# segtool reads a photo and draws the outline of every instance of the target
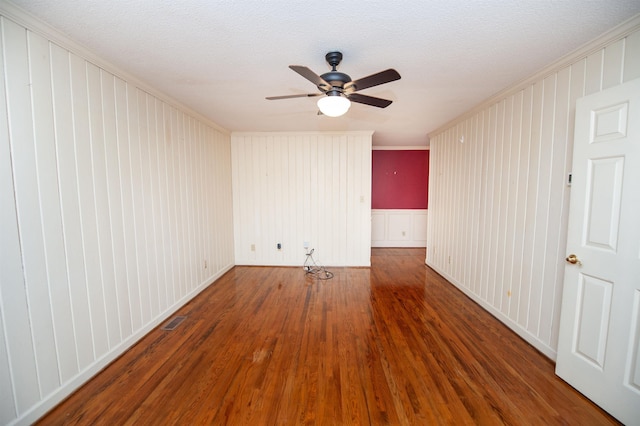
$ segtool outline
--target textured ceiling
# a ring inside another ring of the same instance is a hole
[[[449,0],[367,1],[225,0],[14,0],[15,4],[69,36],[101,57],[202,114],[229,131],[375,130],[374,145],[427,145],[427,134],[504,88],[523,79],[640,12],[640,0]],[[316,97],[271,101],[263,99],[267,96],[316,92],[315,86],[287,67],[291,64],[308,66],[319,75],[329,70],[323,55],[337,49],[345,55],[339,70],[355,79],[394,67],[403,79],[359,92],[395,101],[386,110],[354,103],[347,115],[336,119],[317,115]]]

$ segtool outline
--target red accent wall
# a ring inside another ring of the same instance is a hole
[[[372,150],[372,209],[427,209],[428,199],[429,150]]]

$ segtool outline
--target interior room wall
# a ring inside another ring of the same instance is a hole
[[[372,155],[372,247],[426,247],[428,216],[427,206],[428,200],[429,150],[425,148],[409,147],[385,147],[375,146]]]
[[[431,171],[429,197],[428,264],[549,357],[555,359],[557,346],[564,266],[569,200],[568,175],[571,169],[576,99],[640,77],[640,18],[628,22],[521,83],[505,91],[431,135]]]
[[[408,150],[374,149],[372,153],[372,209],[428,209],[428,197],[429,150]]]
[[[371,132],[240,133],[235,131],[232,136],[234,228],[236,245],[235,258],[236,264],[253,265],[279,265],[302,266],[305,260],[305,243],[312,249],[317,260],[325,265],[344,266],[369,266],[371,242]]]
[[[0,205],[0,424],[29,424],[55,405],[232,266],[233,252],[230,134],[132,79],[30,18],[0,6],[0,99]]]

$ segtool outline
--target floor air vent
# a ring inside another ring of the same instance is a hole
[[[187,317],[185,316],[176,316],[167,323],[160,329],[164,330],[171,331],[178,327]]]

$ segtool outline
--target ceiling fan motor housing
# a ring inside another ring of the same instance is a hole
[[[320,76],[323,80],[330,84],[332,88],[344,88],[346,83],[348,83],[352,81],[350,76],[344,73],[337,71],[336,68],[340,63],[343,57],[342,52],[328,52],[325,57],[326,60],[332,68],[332,71],[325,73]]]
[[[345,84],[351,81],[350,76],[344,73],[336,71],[331,71],[321,75],[321,78],[334,87],[338,87],[342,88]]]

